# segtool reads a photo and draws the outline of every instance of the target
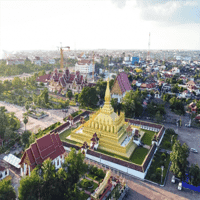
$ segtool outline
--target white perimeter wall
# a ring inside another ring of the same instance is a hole
[[[130,169],[132,168],[125,167],[115,163],[102,159],[99,158],[88,154],[86,152],[86,158],[90,159],[91,160],[95,161],[101,164],[103,164],[107,166],[115,169],[129,174],[139,178],[143,180],[144,180],[144,178],[146,174],[146,173],[143,173],[136,170]],[[65,148],[64,146],[65,150],[70,151],[70,148],[66,147]],[[147,170],[145,171],[147,172]]]

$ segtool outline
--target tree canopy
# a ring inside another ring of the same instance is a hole
[[[11,181],[9,180],[10,181],[5,180],[1,180],[0,183],[0,199],[3,200],[15,200],[16,198],[16,194],[14,189],[12,185],[11,186]]]
[[[18,190],[19,192],[19,200],[30,200],[34,199],[49,200],[59,199],[68,200],[68,199],[73,200],[79,200],[83,199],[83,193],[77,188],[77,184],[81,176],[86,173],[87,166],[84,162],[84,155],[79,151],[77,154],[75,149],[71,149],[71,151],[67,157],[66,157],[64,162],[61,168],[57,171],[55,170],[55,166],[50,159],[45,160],[41,166],[37,166],[31,173],[30,178],[29,176],[23,177],[20,181],[20,186]]]
[[[185,174],[188,164],[187,158],[188,158],[190,152],[188,147],[185,142],[181,147],[180,141],[178,139],[174,144],[172,148],[172,151],[170,155],[170,159],[172,163],[170,169],[175,175],[183,180],[185,180]]]

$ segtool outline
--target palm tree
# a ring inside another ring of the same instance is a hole
[[[25,113],[23,115],[23,121],[25,125],[25,132],[26,130],[26,125],[28,122],[28,115],[29,114]]]

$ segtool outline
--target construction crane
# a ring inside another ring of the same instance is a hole
[[[61,47],[59,47],[60,49],[61,60],[60,63],[60,68],[63,69],[63,52],[69,50],[70,52],[70,47],[68,46],[62,47],[62,43],[61,42]],[[63,50],[66,49],[67,48],[67,50]]]

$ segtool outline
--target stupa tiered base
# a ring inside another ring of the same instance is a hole
[[[84,124],[83,124],[76,129],[72,131],[71,136],[70,134],[70,139],[81,143],[87,142],[90,145],[92,141],[91,140],[94,134],[95,133],[96,133],[99,139],[99,144],[98,148],[109,152],[117,154],[124,157],[130,158],[134,150],[137,146],[133,141],[134,140],[130,137],[129,137],[127,132],[126,131],[128,124],[125,120],[125,116],[123,112],[121,112],[119,116],[114,110],[111,105],[110,102],[111,99],[109,85],[109,80],[107,83],[107,87],[105,97],[105,103],[102,109],[101,109],[94,114],[90,116],[90,119]]]

